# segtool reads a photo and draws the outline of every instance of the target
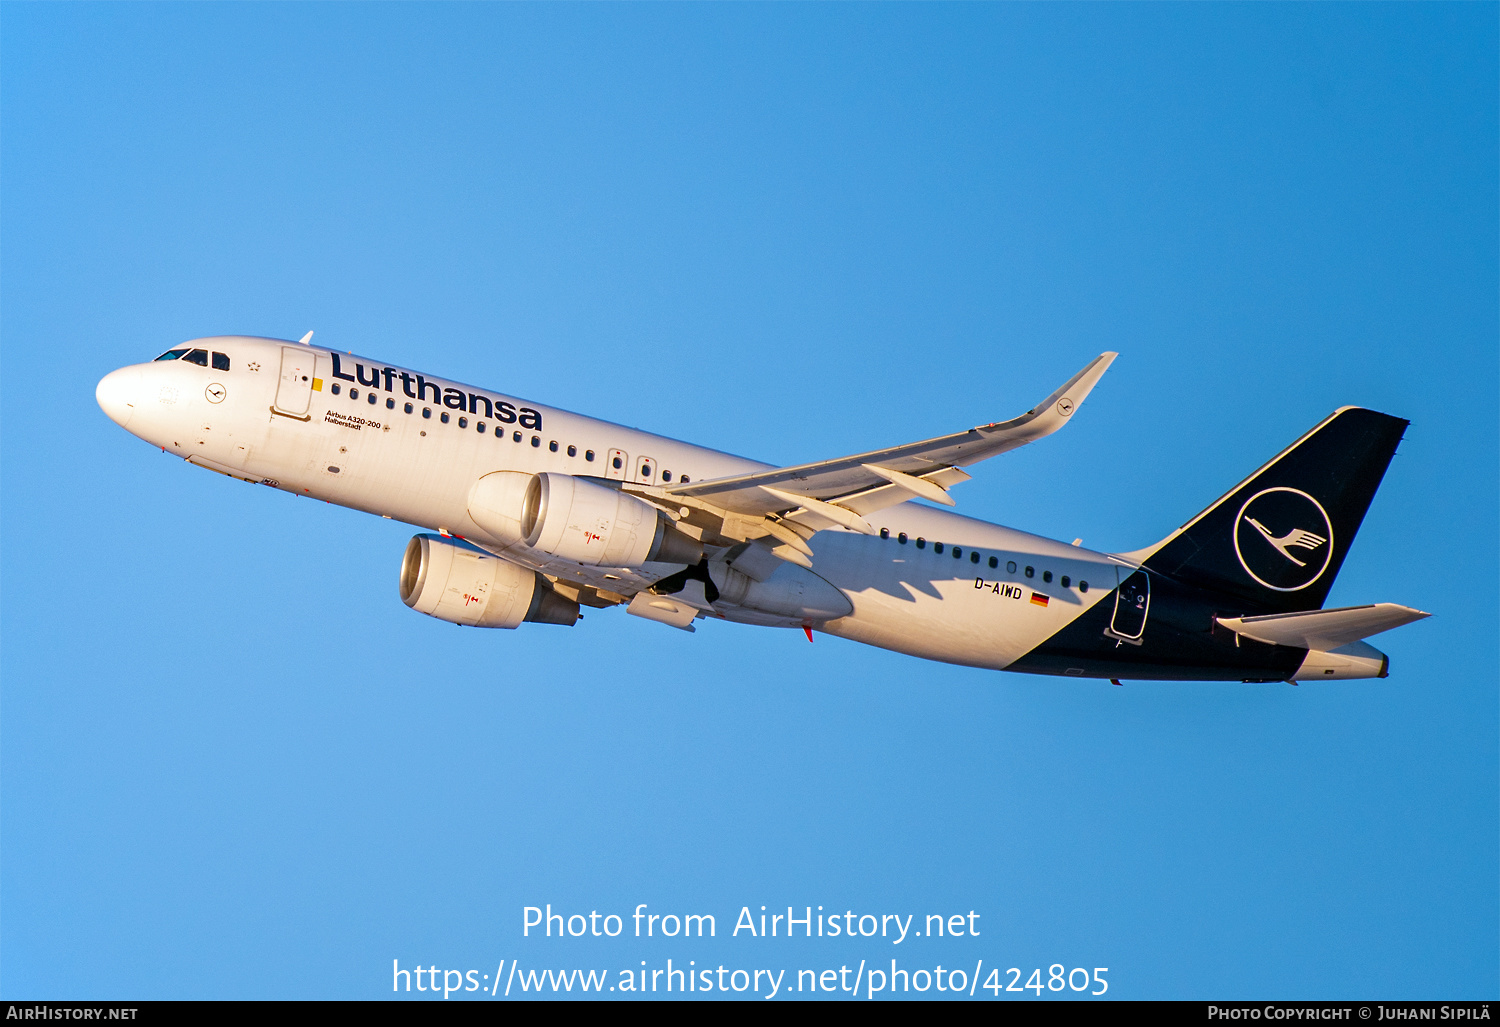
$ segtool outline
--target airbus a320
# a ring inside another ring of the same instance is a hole
[[[1324,610],[1324,601],[1409,422],[1357,406],[1338,409],[1206,509],[1152,545],[1129,553],[1099,552],[959,515],[949,492],[981,461],[1041,439],[1069,423],[1116,355],[1102,353],[1035,407],[1018,417],[931,439],[798,466],[778,467],[311,344],[311,332],[299,342],[243,336],[200,338],[103,377],[96,399],[111,420],[152,445],[213,472],[420,526],[399,560],[398,595],[413,610],[460,625],[513,629],[524,623],[575,625],[583,608],[623,606],[628,614],[690,632],[704,618],[825,633],[917,657],[980,668],[1113,680],[1290,681],[1385,677],[1390,661],[1363,639],[1428,615],[1391,602]]]

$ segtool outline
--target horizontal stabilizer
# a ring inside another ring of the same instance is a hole
[[[1383,603],[1361,606],[1304,612],[1233,618],[1215,618],[1218,624],[1248,638],[1265,643],[1326,652],[1378,633],[1428,617],[1427,613],[1397,604]]]

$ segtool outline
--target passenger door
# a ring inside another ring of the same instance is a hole
[[[629,470],[629,457],[624,451],[617,449],[612,449],[608,451],[606,462],[606,478],[626,481]]]
[[[309,410],[315,359],[315,351],[300,347],[282,347],[281,371],[272,412],[305,421],[310,419]]]

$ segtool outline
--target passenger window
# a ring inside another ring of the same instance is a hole
[[[392,398],[387,398],[386,403],[386,408],[393,410],[395,407],[395,400]]]
[[[881,539],[888,540],[890,537],[889,529],[882,527],[879,534]]]
[[[938,554],[942,554],[944,550],[944,545],[940,542],[934,544],[934,552]]]
[[[331,393],[334,395],[339,395],[341,391],[341,386],[337,383],[333,383],[330,388]]]
[[[228,355],[218,352],[212,352],[212,365],[215,370],[230,371],[230,360]]]
[[[898,534],[898,543],[903,545],[908,542],[908,535],[903,532]]]
[[[616,469],[622,468],[622,459],[619,457],[615,457],[612,462],[613,467]]]
[[[208,351],[204,349],[193,349],[185,355],[182,359],[188,362],[196,364],[204,367],[208,366]]]
[[[958,547],[954,547],[953,551],[953,555],[955,559],[960,559],[962,555],[962,550]]]
[[[480,433],[485,433],[486,429],[485,422],[479,421],[476,425],[476,430]]]
[[[1043,581],[1049,583],[1053,580],[1053,573],[1049,570],[1043,573]]]
[[[155,361],[167,361],[181,359],[189,350],[185,348],[168,350],[158,357]]]
[[[458,426],[461,428],[467,428],[468,422],[466,417],[460,417],[458,421]]]
[[[540,438],[534,435],[531,439],[531,444],[533,448],[540,448]]]
[[[595,457],[595,453],[591,450],[586,450],[585,457],[586,461],[590,462],[594,461]]]
[[[918,549],[925,549],[926,545],[926,541],[923,537],[918,537],[916,541],[916,545]]]
[[[661,475],[663,482],[670,482],[672,479],[672,473],[668,470],[664,470]]]
[[[371,392],[367,394],[367,403],[370,405],[375,405],[378,401],[378,397],[375,393]]]
[[[576,446],[570,444],[567,448],[567,455],[570,457],[576,457],[577,453]]]
[[[1088,583],[1084,580],[1080,580],[1079,585],[1079,591],[1082,593],[1087,593],[1089,589]]]
[[[424,407],[422,411],[422,417],[425,419],[430,419],[431,415],[431,408]]]
[[[522,440],[522,432],[516,431],[512,433],[512,441],[515,443],[520,443]]]
[[[404,404],[404,412],[409,415],[413,413],[413,404],[409,402]],[[336,392],[337,387],[336,385],[335,390]]]
[[[1030,578],[1034,577],[1034,568],[1031,566],[1025,566],[1024,573],[1025,577]]]
[[[493,430],[494,432],[494,436],[498,439],[503,439],[505,434],[504,430],[500,425],[496,425]]]
[[[555,453],[559,451],[559,445],[557,441],[554,440],[549,442],[549,451]]]
[[[445,411],[440,413],[440,421],[445,424],[450,423],[450,415]]]
[[[1070,587],[1070,576],[1065,575],[1060,578],[1060,583],[1062,587],[1066,588]]]
[[[1007,572],[1013,574],[1017,571],[1017,565],[1015,561],[1007,561],[1006,568]]]
[[[357,400],[359,396],[359,393],[358,389],[352,388],[349,391],[349,393],[351,400]]]
[[[970,558],[971,563],[976,564],[980,563],[980,553],[976,551],[971,551]]]
[[[998,557],[991,556],[988,561],[988,566],[993,569],[998,568]]]
[[[685,474],[680,477],[680,483],[686,484],[690,482],[690,479],[688,475]]]

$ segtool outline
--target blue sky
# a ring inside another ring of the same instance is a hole
[[[1,10],[0,509],[0,995],[17,997],[382,997],[392,962],[454,969],[697,966],[823,968],[899,957],[903,966],[1104,967],[1115,997],[1495,997],[1497,990],[1497,213],[1496,6],[1490,5],[7,5]],[[604,610],[570,630],[462,631],[402,607],[394,583],[408,527],[191,470],[119,430],[93,404],[98,377],[190,337],[229,332],[298,338],[311,328],[324,343],[769,461],[813,460],[939,434],[1022,412],[1101,350],[1122,355],[1067,431],[981,467],[956,493],[963,512],[1102,549],[1129,550],[1159,539],[1337,406],[1363,404],[1413,421],[1329,602],[1406,602],[1435,616],[1375,641],[1393,657],[1388,680],[1315,685],[1096,684],[944,667],[830,638],[709,623],[692,636]],[[881,914],[980,913],[981,936],[886,942],[726,937],[742,905]],[[522,907],[549,903],[566,912],[713,912],[714,940],[522,938]]]

